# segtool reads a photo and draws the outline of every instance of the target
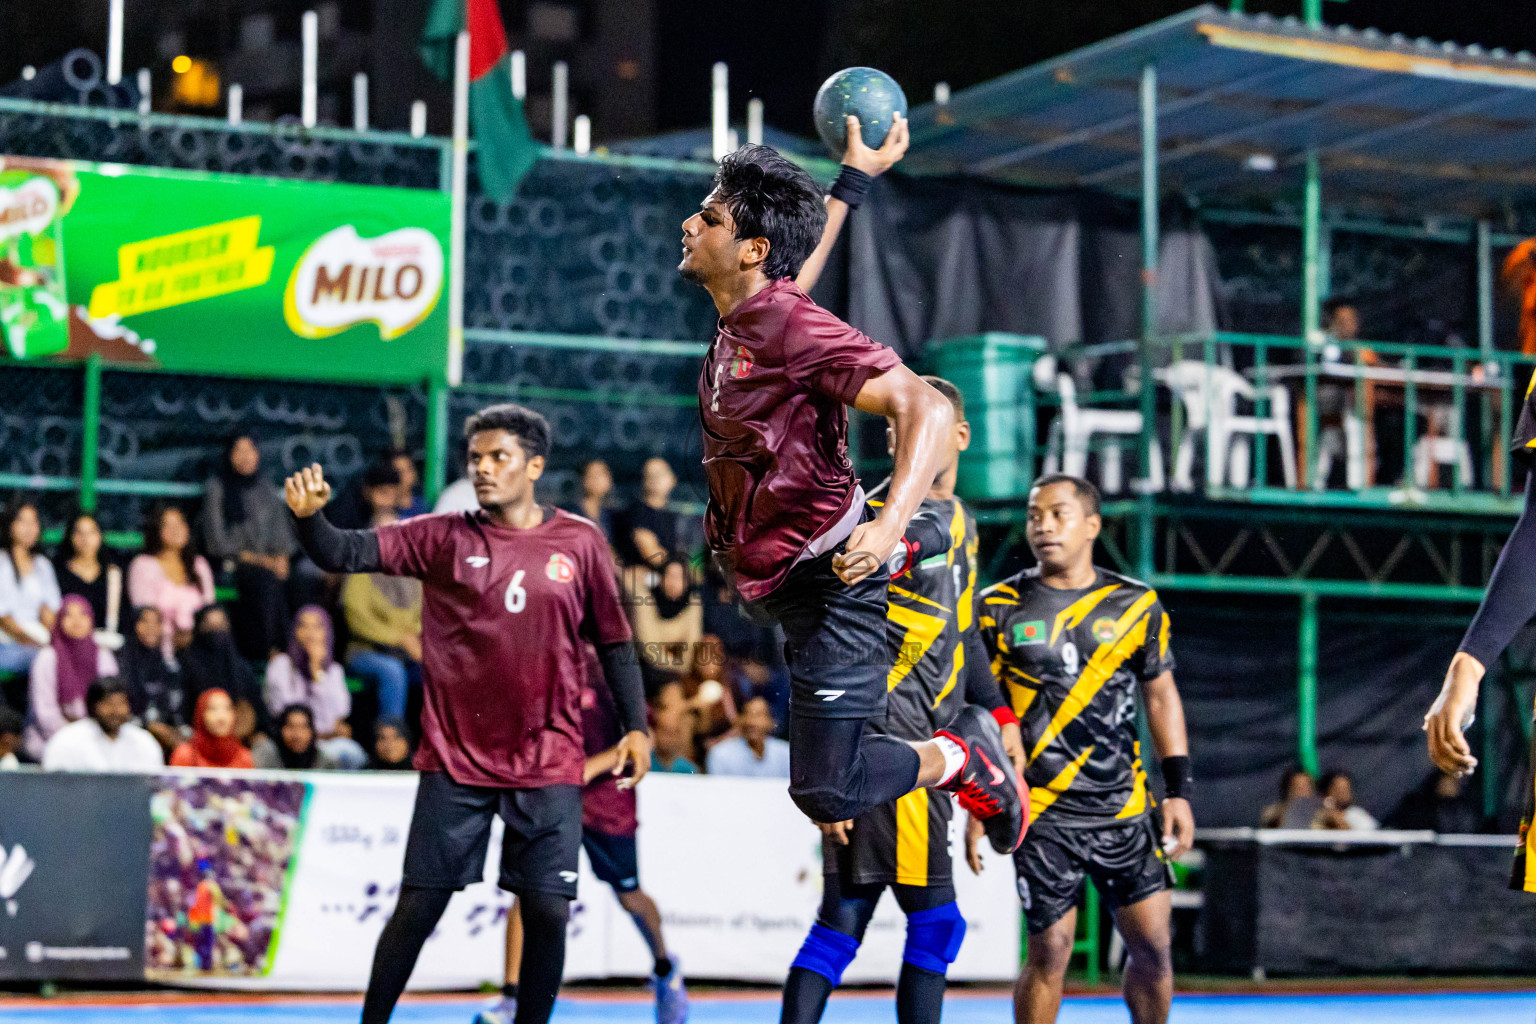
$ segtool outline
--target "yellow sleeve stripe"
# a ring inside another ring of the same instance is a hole
[[[1165,611],[1161,618],[1159,634],[1159,653],[1160,659],[1166,660],[1170,638],[1170,619]]]
[[[1004,598],[1000,598],[984,597],[983,604],[990,606],[1018,606],[1020,601]]]
[[[1010,596],[1016,599],[1020,598],[1020,594],[1012,587],[1004,583],[998,583],[984,591],[984,596],[996,593],[1002,593]]]
[[[1105,598],[1119,588],[1119,584],[1112,584],[1085,595],[1056,615],[1050,641],[1051,646],[1055,644],[1063,630],[1076,628],[1092,611]]]

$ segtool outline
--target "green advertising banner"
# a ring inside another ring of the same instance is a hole
[[[449,351],[447,281],[450,199],[440,192],[0,157],[0,360],[83,360],[96,353],[109,365],[135,364],[185,372],[377,383],[418,382],[447,374]]]

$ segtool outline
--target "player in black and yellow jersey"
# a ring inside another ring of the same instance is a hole
[[[946,987],[945,972],[957,953],[966,927],[955,903],[949,836],[952,802],[945,794],[920,789],[849,821],[823,826],[824,894],[818,917],[785,982],[782,1023],[809,1024],[820,1020],[828,997],[855,955],[881,894],[889,886],[907,917],[907,938],[897,992],[898,1024],[938,1024]],[[908,526],[908,539],[939,529],[948,535],[947,550],[924,558],[889,583],[887,638],[896,658],[887,678],[888,695],[885,719],[869,723],[869,729],[904,741],[929,738],[959,714],[997,714],[1005,750],[1015,763],[1001,768],[1022,770],[1023,752],[1018,725],[990,671],[973,615],[978,544],[975,519],[954,494],[959,452],[968,446],[970,433],[960,392],[946,380],[925,376],[954,405],[957,422],[949,440],[948,461]],[[944,545],[923,543],[926,552]]]
[[[1160,1024],[1167,1019],[1172,991],[1168,858],[1185,851],[1193,839],[1194,821],[1187,799],[1191,779],[1183,711],[1172,673],[1168,617],[1149,586],[1093,565],[1093,545],[1101,526],[1098,491],[1087,481],[1060,475],[1041,478],[1029,493],[1027,540],[1039,564],[981,592],[977,616],[994,672],[1005,684],[1022,727],[1031,805],[1031,827],[1014,858],[1029,935],[1026,965],[1015,988],[1015,1020],[1021,1024],[1046,1024],[1056,1019],[1076,924],[1075,902],[1086,873],[1112,909],[1130,955],[1124,973],[1124,993],[1134,1024]],[[1144,699],[1152,738],[1161,757],[1168,792],[1159,815],[1143,770],[1137,724],[1137,693]]]
[[[1518,631],[1536,615],[1536,377],[1532,378],[1511,443],[1511,456],[1528,467],[1525,506],[1501,552],[1484,597],[1446,673],[1442,690],[1424,719],[1430,758],[1444,772],[1460,777],[1470,774],[1478,764],[1463,734],[1474,718],[1481,681],[1489,665],[1496,661]],[[1525,803],[1509,886],[1518,891],[1536,893],[1536,736],[1532,736],[1532,772],[1525,785]]]

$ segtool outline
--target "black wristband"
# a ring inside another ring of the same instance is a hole
[[[848,205],[850,209],[857,209],[862,203],[873,181],[873,177],[850,165],[843,164],[838,177],[831,187],[830,196]]]
[[[1169,799],[1181,798],[1188,799],[1193,785],[1193,778],[1190,757],[1181,755],[1164,758],[1161,762],[1161,767],[1165,785],[1165,797]]]

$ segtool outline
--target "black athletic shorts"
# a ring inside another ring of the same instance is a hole
[[[586,851],[594,873],[599,880],[607,884],[620,894],[633,892],[639,889],[637,858],[637,844],[635,835],[610,835],[588,829],[582,833],[582,846]]]
[[[823,839],[824,873],[839,876],[851,885],[883,884],[923,887],[953,886],[953,871],[948,829],[953,812],[953,800],[942,792],[919,788],[893,802],[880,805],[856,817],[846,847],[828,836]]]
[[[1032,824],[1014,856],[1018,891],[1023,907],[1029,934],[1039,934],[1061,919],[1075,905],[1085,874],[1091,878],[1111,910],[1132,905],[1172,886],[1171,872],[1161,847],[1161,817],[1154,811],[1125,824],[1093,828],[1054,828],[1046,824]]]
[[[406,849],[403,878],[405,884],[427,888],[459,890],[482,879],[494,815],[500,815],[505,825],[498,885],[510,892],[536,892],[575,898],[582,832],[581,789],[575,785],[557,785],[528,789],[501,789],[460,785],[444,772],[421,772]]]
[[[794,715],[818,718],[879,719],[886,714],[887,679],[893,659],[886,635],[888,573],[885,567],[851,587],[839,580],[832,568],[833,558],[845,550],[846,540],[820,556],[797,563],[779,586],[764,598],[747,606],[749,615],[760,622],[766,619],[779,623],[785,635],[784,654],[791,678],[791,710]]]

